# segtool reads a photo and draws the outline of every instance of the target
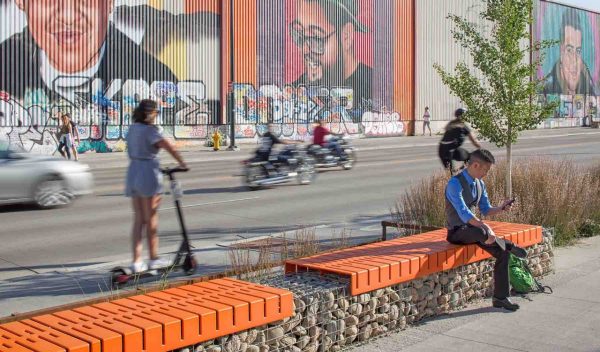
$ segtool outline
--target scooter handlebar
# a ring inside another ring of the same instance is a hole
[[[183,168],[179,166],[172,168],[162,168],[161,171],[164,175],[170,175],[176,173],[185,172],[189,171],[189,168]]]

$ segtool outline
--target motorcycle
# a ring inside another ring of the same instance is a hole
[[[315,168],[328,168],[340,166],[347,170],[352,169],[357,160],[356,155],[356,150],[352,145],[349,137],[345,136],[343,137],[331,136],[328,143],[337,143],[340,147],[342,151],[342,156],[346,158],[334,155],[334,151],[328,147],[324,147],[314,144],[308,148],[308,154],[312,156],[315,160]]]
[[[303,147],[293,144],[284,146],[281,152],[273,156],[267,161],[258,161],[255,159],[250,159],[243,162],[245,169],[245,184],[252,190],[260,189],[260,187],[296,181],[300,184],[307,185],[313,182],[316,175],[314,164],[314,160],[306,151]]]

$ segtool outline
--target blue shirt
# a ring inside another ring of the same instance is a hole
[[[457,212],[461,220],[466,223],[475,217],[466,204],[462,196],[463,188],[461,183],[458,177],[452,177],[449,181],[447,186],[445,195]],[[478,206],[482,215],[486,216],[491,208],[488,197],[488,196],[484,181],[480,180],[482,190],[482,194]],[[471,189],[471,193],[475,199],[476,196],[476,185],[475,181],[465,169],[462,173],[464,176]]]
[[[137,160],[156,160],[159,150],[155,145],[164,138],[163,137],[156,126],[139,123],[134,123],[129,129],[126,136],[127,146],[127,151],[130,159]]]

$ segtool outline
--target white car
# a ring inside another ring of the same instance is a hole
[[[92,193],[93,179],[89,166],[75,162],[56,157],[32,154],[9,148],[8,144],[0,140],[0,204],[33,203],[42,208],[47,208],[67,205],[71,203],[75,197]]]

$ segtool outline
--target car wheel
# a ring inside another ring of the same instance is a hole
[[[62,206],[70,204],[74,198],[72,194],[66,187],[62,179],[57,176],[48,176],[43,179],[36,185],[33,198],[37,206],[44,209]]]

